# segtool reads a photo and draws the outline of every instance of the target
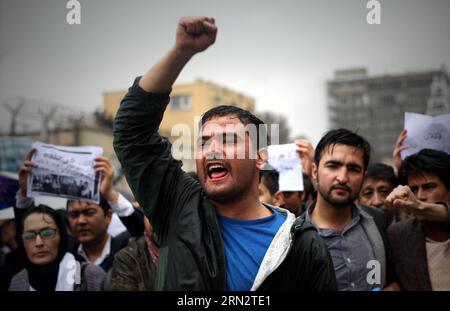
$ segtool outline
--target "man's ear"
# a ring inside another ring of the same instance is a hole
[[[260,148],[257,153],[257,155],[256,164],[259,170],[262,170],[263,166],[268,162],[268,152],[267,148],[263,147],[265,148]]]
[[[318,168],[317,166],[313,161],[312,166],[311,177],[314,188],[317,190],[317,178]]]
[[[283,206],[285,204],[284,200],[284,196],[282,192],[283,191],[277,191],[274,196],[274,202],[276,206]]]
[[[106,211],[105,216],[106,220],[108,224],[111,222],[112,218],[112,214],[113,212],[111,208],[110,208]]]
[[[304,202],[306,197],[306,192],[304,191],[299,191],[299,194],[301,202]]]

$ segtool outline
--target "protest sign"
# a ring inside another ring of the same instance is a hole
[[[450,114],[445,114],[437,116],[431,116],[415,113],[405,112],[405,128],[407,131],[407,137],[404,142],[404,145],[409,147],[401,152],[401,158],[403,159],[412,154],[416,153],[425,148],[433,149],[443,151],[450,154]]]
[[[70,199],[90,201],[97,203],[100,201],[99,191],[100,181],[100,176],[94,172],[93,166],[95,157],[102,155],[103,149],[99,147],[93,147],[89,146],[77,147],[59,146],[37,142],[32,145],[36,150],[31,161],[36,162],[37,168],[33,168],[28,178],[27,196],[32,197],[41,195],[62,197]]]
[[[270,145],[268,148],[268,153],[269,157],[268,161],[270,165],[276,169],[279,173],[279,191],[303,191],[303,181],[301,161],[300,157],[296,149],[296,144],[284,144],[282,145]]]

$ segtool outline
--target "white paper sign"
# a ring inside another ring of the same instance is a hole
[[[416,153],[425,148],[433,149],[443,151],[450,154],[450,114],[445,114],[437,116],[430,116],[421,114],[405,112],[405,128],[407,131],[407,137],[403,144],[410,147],[400,153],[402,159],[412,154]]]
[[[303,191],[303,179],[301,161],[300,157],[296,149],[296,144],[284,144],[282,145],[270,145],[268,148],[268,153],[269,157],[268,161],[270,165],[274,167],[279,173],[279,191]]]
[[[31,147],[37,149],[31,160],[39,167],[32,169],[31,173],[28,178],[27,196],[32,197],[41,196],[53,196],[79,200],[91,201],[96,203],[100,202],[99,190],[100,182],[100,176],[93,171],[94,158],[103,154],[103,149],[99,147],[92,147],[88,146],[78,147],[60,146],[35,142]]]

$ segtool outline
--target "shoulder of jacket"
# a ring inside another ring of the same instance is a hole
[[[114,237],[111,237],[111,251],[113,252],[121,249],[128,244],[131,237],[130,233],[127,231],[125,231]]]
[[[407,232],[411,232],[417,230],[421,230],[421,225],[419,221],[415,218],[409,218],[411,219],[406,219],[395,223],[389,226],[387,232],[388,232],[390,236],[395,235],[399,235],[403,236]]]
[[[11,279],[11,284],[14,280],[16,282],[24,280],[28,280],[28,271],[24,268],[15,274]]]
[[[26,269],[22,269],[22,270],[15,274],[11,279],[8,288],[9,291],[28,291],[30,286],[29,284],[28,273]]]
[[[378,208],[371,207],[364,205],[360,204],[356,204],[356,207],[373,217],[383,218],[386,217],[385,212]]]
[[[292,224],[291,231],[292,234],[297,235],[309,230],[312,230],[317,231],[313,225],[313,224],[306,220],[306,218],[303,213],[302,215],[301,215],[295,219],[294,223]]]
[[[80,289],[86,291],[94,291],[101,290],[101,285],[104,278],[106,274],[104,270],[99,266],[85,262],[81,262],[81,276],[82,276]]]
[[[115,257],[121,258],[125,258],[131,256],[137,258],[141,257],[144,253],[146,253],[147,248],[147,244],[145,239],[144,237],[140,237],[138,238],[132,238],[126,246],[118,251],[115,255]]]

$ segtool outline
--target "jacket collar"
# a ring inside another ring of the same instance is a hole
[[[281,213],[286,219],[279,229],[269,246],[269,247],[262,261],[259,269],[251,289],[252,291],[256,290],[273,271],[278,268],[280,264],[284,261],[292,245],[292,239],[291,228],[296,218],[294,214],[290,212],[286,209],[274,206],[268,205],[273,209]]]

